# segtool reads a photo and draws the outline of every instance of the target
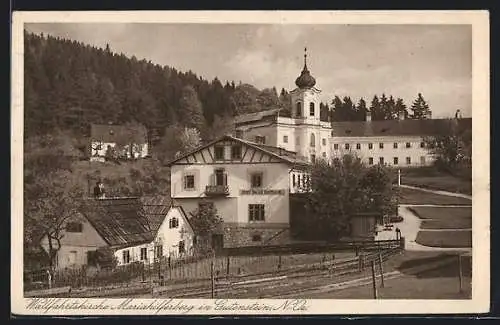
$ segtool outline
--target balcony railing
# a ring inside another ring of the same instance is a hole
[[[207,185],[206,187],[205,194],[208,196],[225,196],[229,195],[229,187],[226,185]]]

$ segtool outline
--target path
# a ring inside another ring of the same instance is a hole
[[[422,251],[439,251],[448,252],[452,251],[457,252],[471,252],[472,248],[446,248],[425,246],[415,242],[416,238],[419,231],[428,231],[428,229],[421,229],[422,220],[415,215],[408,207],[468,207],[466,206],[443,205],[425,204],[400,204],[398,207],[398,215],[403,217],[403,222],[395,224],[394,229],[399,228],[403,237],[405,237],[405,250]],[[468,195],[443,191],[438,191],[405,185],[400,185],[403,187],[415,190],[441,195],[451,196],[464,198],[472,200],[472,197]],[[396,239],[395,231],[382,231],[377,234],[376,240],[381,240]],[[455,229],[452,231],[465,231],[470,229]],[[434,231],[443,231],[449,229],[438,229]]]

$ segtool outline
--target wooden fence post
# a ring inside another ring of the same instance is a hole
[[[211,280],[211,298],[214,299],[215,293],[215,282],[214,265],[214,259],[212,259],[211,262],[210,266]]]
[[[380,285],[383,289],[385,285],[384,282],[384,273],[383,268],[382,255],[379,251],[378,258],[379,264],[379,268],[381,280],[381,283]]]
[[[229,276],[230,272],[230,257],[231,256],[227,255],[226,262],[226,275]]]
[[[462,293],[463,291],[463,282],[462,265],[462,260],[461,255],[462,254],[458,253],[458,270],[459,288],[459,293]]]
[[[372,281],[373,294],[373,298],[376,299],[378,298],[376,282],[375,273],[375,269],[374,262],[372,259],[371,263]]]
[[[282,258],[281,253],[278,258],[278,271],[280,271],[282,266]]]

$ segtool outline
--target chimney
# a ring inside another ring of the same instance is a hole
[[[457,109],[456,113],[455,114],[455,118],[458,119],[462,118],[462,115],[460,109]]]
[[[366,120],[367,122],[371,122],[371,112],[367,110],[366,113]]]
[[[400,120],[404,120],[405,118],[405,111],[400,111],[398,114],[398,119]]]

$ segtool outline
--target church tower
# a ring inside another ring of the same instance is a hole
[[[304,66],[299,77],[295,81],[297,88],[290,92],[292,104],[292,118],[297,119],[301,119],[303,124],[319,124],[320,120],[320,102],[319,95],[321,91],[315,87],[316,81],[308,69],[307,64],[307,47],[304,50]]]

